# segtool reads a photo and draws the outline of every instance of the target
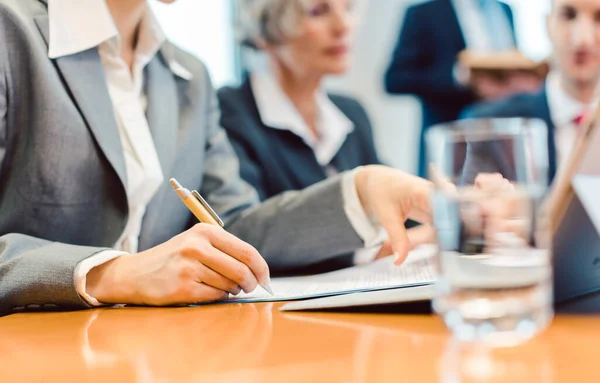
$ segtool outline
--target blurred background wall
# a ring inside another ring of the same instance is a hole
[[[151,4],[167,36],[180,47],[197,56],[208,66],[213,82],[216,87],[238,81],[239,64],[237,58],[233,20],[233,8],[236,0],[180,0],[172,4],[165,4],[152,0]]]
[[[410,0],[359,0],[360,22],[356,37],[351,70],[343,76],[330,79],[327,85],[332,91],[349,94],[359,99],[366,108],[372,120],[375,131],[376,143],[383,159],[390,165],[411,172],[416,171],[418,132],[421,118],[417,100],[409,97],[387,95],[383,89],[383,76],[399,32],[405,9],[418,1]],[[152,1],[158,16],[169,38],[178,45],[201,58],[207,65],[216,87],[240,81],[242,66],[235,39],[234,18],[236,2],[243,0],[180,0],[169,6]],[[550,49],[545,30],[545,17],[550,0],[504,0],[514,8],[519,46],[523,53],[537,60],[547,57]]]

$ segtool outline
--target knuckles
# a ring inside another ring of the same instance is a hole
[[[192,231],[197,235],[203,237],[209,241],[211,241],[213,238],[216,232],[216,228],[214,226],[206,224],[201,223],[197,223],[192,229]]]
[[[246,266],[240,263],[241,264],[236,264],[233,271],[234,281],[239,283],[242,284],[250,279],[249,276],[249,272]]]
[[[245,265],[240,263],[235,267],[234,274],[234,281],[240,285],[244,287],[244,289],[248,292],[255,289],[257,283],[250,270]]]
[[[247,265],[253,264],[259,255],[257,250],[253,248],[253,247],[249,245],[246,245],[239,249],[238,255],[239,259],[242,263],[243,263]]]
[[[187,281],[193,280],[197,279],[198,276],[196,274],[197,272],[190,262],[183,261],[178,264],[177,268],[177,273],[180,280]]]
[[[175,254],[186,258],[190,257],[195,258],[199,254],[206,254],[210,246],[210,242],[204,238],[200,238],[193,236],[187,236],[182,239],[181,243],[179,243],[178,248]]]

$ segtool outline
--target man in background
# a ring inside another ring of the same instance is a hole
[[[577,138],[579,123],[593,97],[600,75],[600,0],[553,0],[550,13],[547,18],[547,28],[553,51],[552,60],[553,68],[547,79],[544,88],[534,94],[519,94],[501,101],[482,103],[469,108],[462,115],[466,118],[518,117],[537,118],[544,120],[548,127],[549,181],[553,180],[557,170],[568,159]],[[488,151],[474,152],[470,150],[467,160],[467,168],[477,168],[485,158],[490,156],[492,152]],[[467,169],[471,179],[476,173],[476,169],[471,170]]]
[[[512,12],[509,6],[496,0],[432,0],[409,7],[406,12],[397,44],[385,76],[385,86],[388,93],[414,95],[420,99],[422,107],[422,128],[421,132],[418,175],[426,176],[424,137],[426,128],[436,124],[456,120],[461,110],[474,102],[478,96],[484,99],[498,98],[506,93],[506,88],[490,77],[484,77],[470,80],[463,76],[456,65],[457,55],[466,48],[476,51],[507,51],[516,48],[516,42]]]

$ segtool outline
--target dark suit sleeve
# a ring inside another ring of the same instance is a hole
[[[472,94],[470,90],[459,85],[455,82],[453,74],[454,62],[436,60],[436,43],[433,39],[430,30],[437,27],[429,25],[429,16],[421,11],[418,7],[410,7],[406,13],[395,50],[390,64],[385,75],[385,85],[387,92],[395,94],[411,94],[428,100],[450,100],[460,94],[468,95]]]

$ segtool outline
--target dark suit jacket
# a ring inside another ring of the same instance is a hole
[[[425,175],[425,157],[423,135],[425,128],[440,123],[456,120],[461,110],[476,100],[472,91],[455,83],[453,71],[458,53],[466,48],[466,43],[454,7],[451,0],[433,0],[425,3],[414,5],[407,9],[391,62],[385,75],[385,86],[388,93],[414,95],[420,99],[423,113],[419,175]],[[514,32],[513,16],[510,7],[504,3],[500,3],[507,15]]]
[[[481,103],[468,108],[461,114],[461,118],[507,118],[516,117],[541,119],[545,122],[548,128],[548,149],[549,163],[548,182],[551,183],[556,173],[557,167],[556,151],[554,133],[554,125],[552,121],[547,98],[546,88],[545,87],[537,93],[533,94],[519,94],[500,101]],[[477,148],[470,146],[467,151],[467,157],[465,165],[467,183],[474,177],[475,173],[483,171],[490,171],[494,169],[483,169],[481,164],[488,163],[501,164],[505,162],[501,157],[501,151],[497,150],[492,150],[488,147],[484,148]],[[499,169],[494,170],[498,170],[506,176],[505,172]],[[486,162],[486,158],[490,160]]]
[[[304,143],[302,139],[291,132],[266,126],[261,120],[249,79],[239,88],[226,87],[217,92],[222,112],[221,121],[240,160],[240,170],[242,177],[256,189],[263,200],[285,191],[302,189],[327,179],[326,169],[319,164],[312,149]],[[344,96],[330,95],[332,101],[354,124],[354,129],[348,136],[331,163],[340,172],[353,169],[359,166],[380,163],[374,144],[371,124],[363,107],[355,100]]]

